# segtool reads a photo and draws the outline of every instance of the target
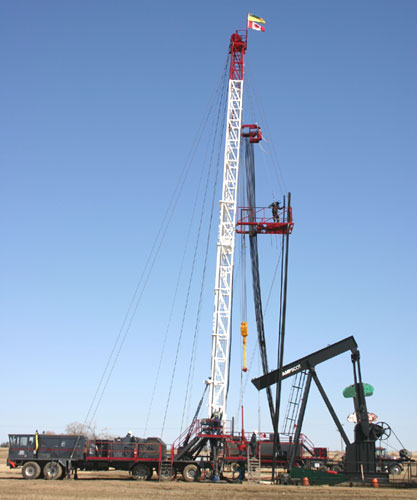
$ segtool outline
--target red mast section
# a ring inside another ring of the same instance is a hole
[[[247,47],[247,31],[237,31],[231,35],[230,46],[231,61],[230,66],[230,71],[229,80],[243,80],[244,68],[244,55],[246,51]]]

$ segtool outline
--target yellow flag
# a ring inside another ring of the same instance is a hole
[[[251,15],[253,14],[248,14],[248,21],[252,21],[256,23],[260,23],[264,24],[267,22],[262,18],[257,16]]]

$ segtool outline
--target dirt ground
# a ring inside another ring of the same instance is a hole
[[[287,500],[338,500],[351,499],[355,500],[370,499],[397,500],[417,500],[417,489],[402,489],[382,487],[375,489],[370,487],[320,486],[305,487],[301,486],[280,486],[265,484],[248,483],[238,484],[216,483],[186,483],[182,481],[165,482],[151,481],[139,482],[130,480],[127,472],[81,472],[77,481],[73,480],[51,481],[42,480],[30,481],[24,480],[21,475],[21,470],[10,470],[6,465],[7,449],[0,449],[0,500],[21,500],[60,499],[71,500],[86,499],[115,500],[119,499],[128,500],[155,499],[206,500],[217,499],[223,496],[230,500],[253,500],[254,495],[259,500],[263,500],[280,498]]]

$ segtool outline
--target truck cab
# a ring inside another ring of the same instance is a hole
[[[9,452],[7,462],[8,466],[12,468],[22,467],[22,474],[25,479],[37,479],[42,476],[48,479],[59,479],[66,473],[68,473],[71,467],[78,466],[80,462],[84,460],[86,449],[86,437],[79,435],[51,435],[34,433],[36,434],[9,434]]]
[[[35,434],[18,434],[14,435],[9,435],[9,448],[8,463],[10,460],[15,462],[20,460],[31,459],[35,458]]]
[[[383,472],[388,472],[393,475],[401,474],[403,470],[403,465],[401,457],[395,457],[388,455],[387,450],[382,447],[376,447],[375,451],[377,467]]]

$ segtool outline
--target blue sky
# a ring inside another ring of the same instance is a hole
[[[1,192],[1,314],[3,409],[0,421],[0,442],[10,433],[49,429],[62,432],[67,423],[84,419],[159,229],[171,218],[161,248],[93,423],[97,429],[120,435],[132,428],[138,436],[143,432],[182,259],[186,255],[174,306],[147,434],[159,435],[171,381],[172,391],[164,437],[170,443],[179,433],[189,370],[212,195],[208,192],[194,276],[178,357],[175,363],[199,218],[203,196],[213,115],[208,123],[176,207],[168,204],[223,71],[231,32],[244,28],[246,13],[254,9],[252,1],[204,2],[76,1],[4,1],[0,3],[1,103],[0,136]],[[415,385],[417,276],[416,199],[417,66],[415,57],[417,4],[413,1],[257,1],[255,14],[267,19],[266,33],[251,32],[246,60],[245,122],[259,121],[266,139],[256,151],[258,206],[267,205],[286,190],[292,191],[295,225],[290,244],[290,272],[285,363],[353,334],[360,345],[363,379],[376,387],[368,408],[391,425],[406,447],[417,450],[414,426],[417,410]],[[210,346],[219,189],[217,185],[191,394],[185,419],[191,419],[210,369]],[[353,382],[348,354],[321,366],[317,371],[350,437],[353,429],[346,419],[353,405],[342,397],[342,389]],[[341,441],[315,389],[311,391],[304,431],[318,445],[336,448]],[[237,416],[240,383],[239,292],[239,259],[237,255],[231,382],[228,415]],[[249,382],[245,392],[246,428],[271,430],[263,393],[260,398]],[[268,296],[280,243],[266,236],[260,243],[263,296]],[[272,292],[266,317],[271,363],[274,367],[277,294]],[[255,324],[249,312],[249,354],[255,342]],[[256,360],[247,378],[261,374]],[[249,286],[248,310],[253,310]],[[278,183],[278,170],[286,185]],[[184,251],[189,227],[191,238]]]

